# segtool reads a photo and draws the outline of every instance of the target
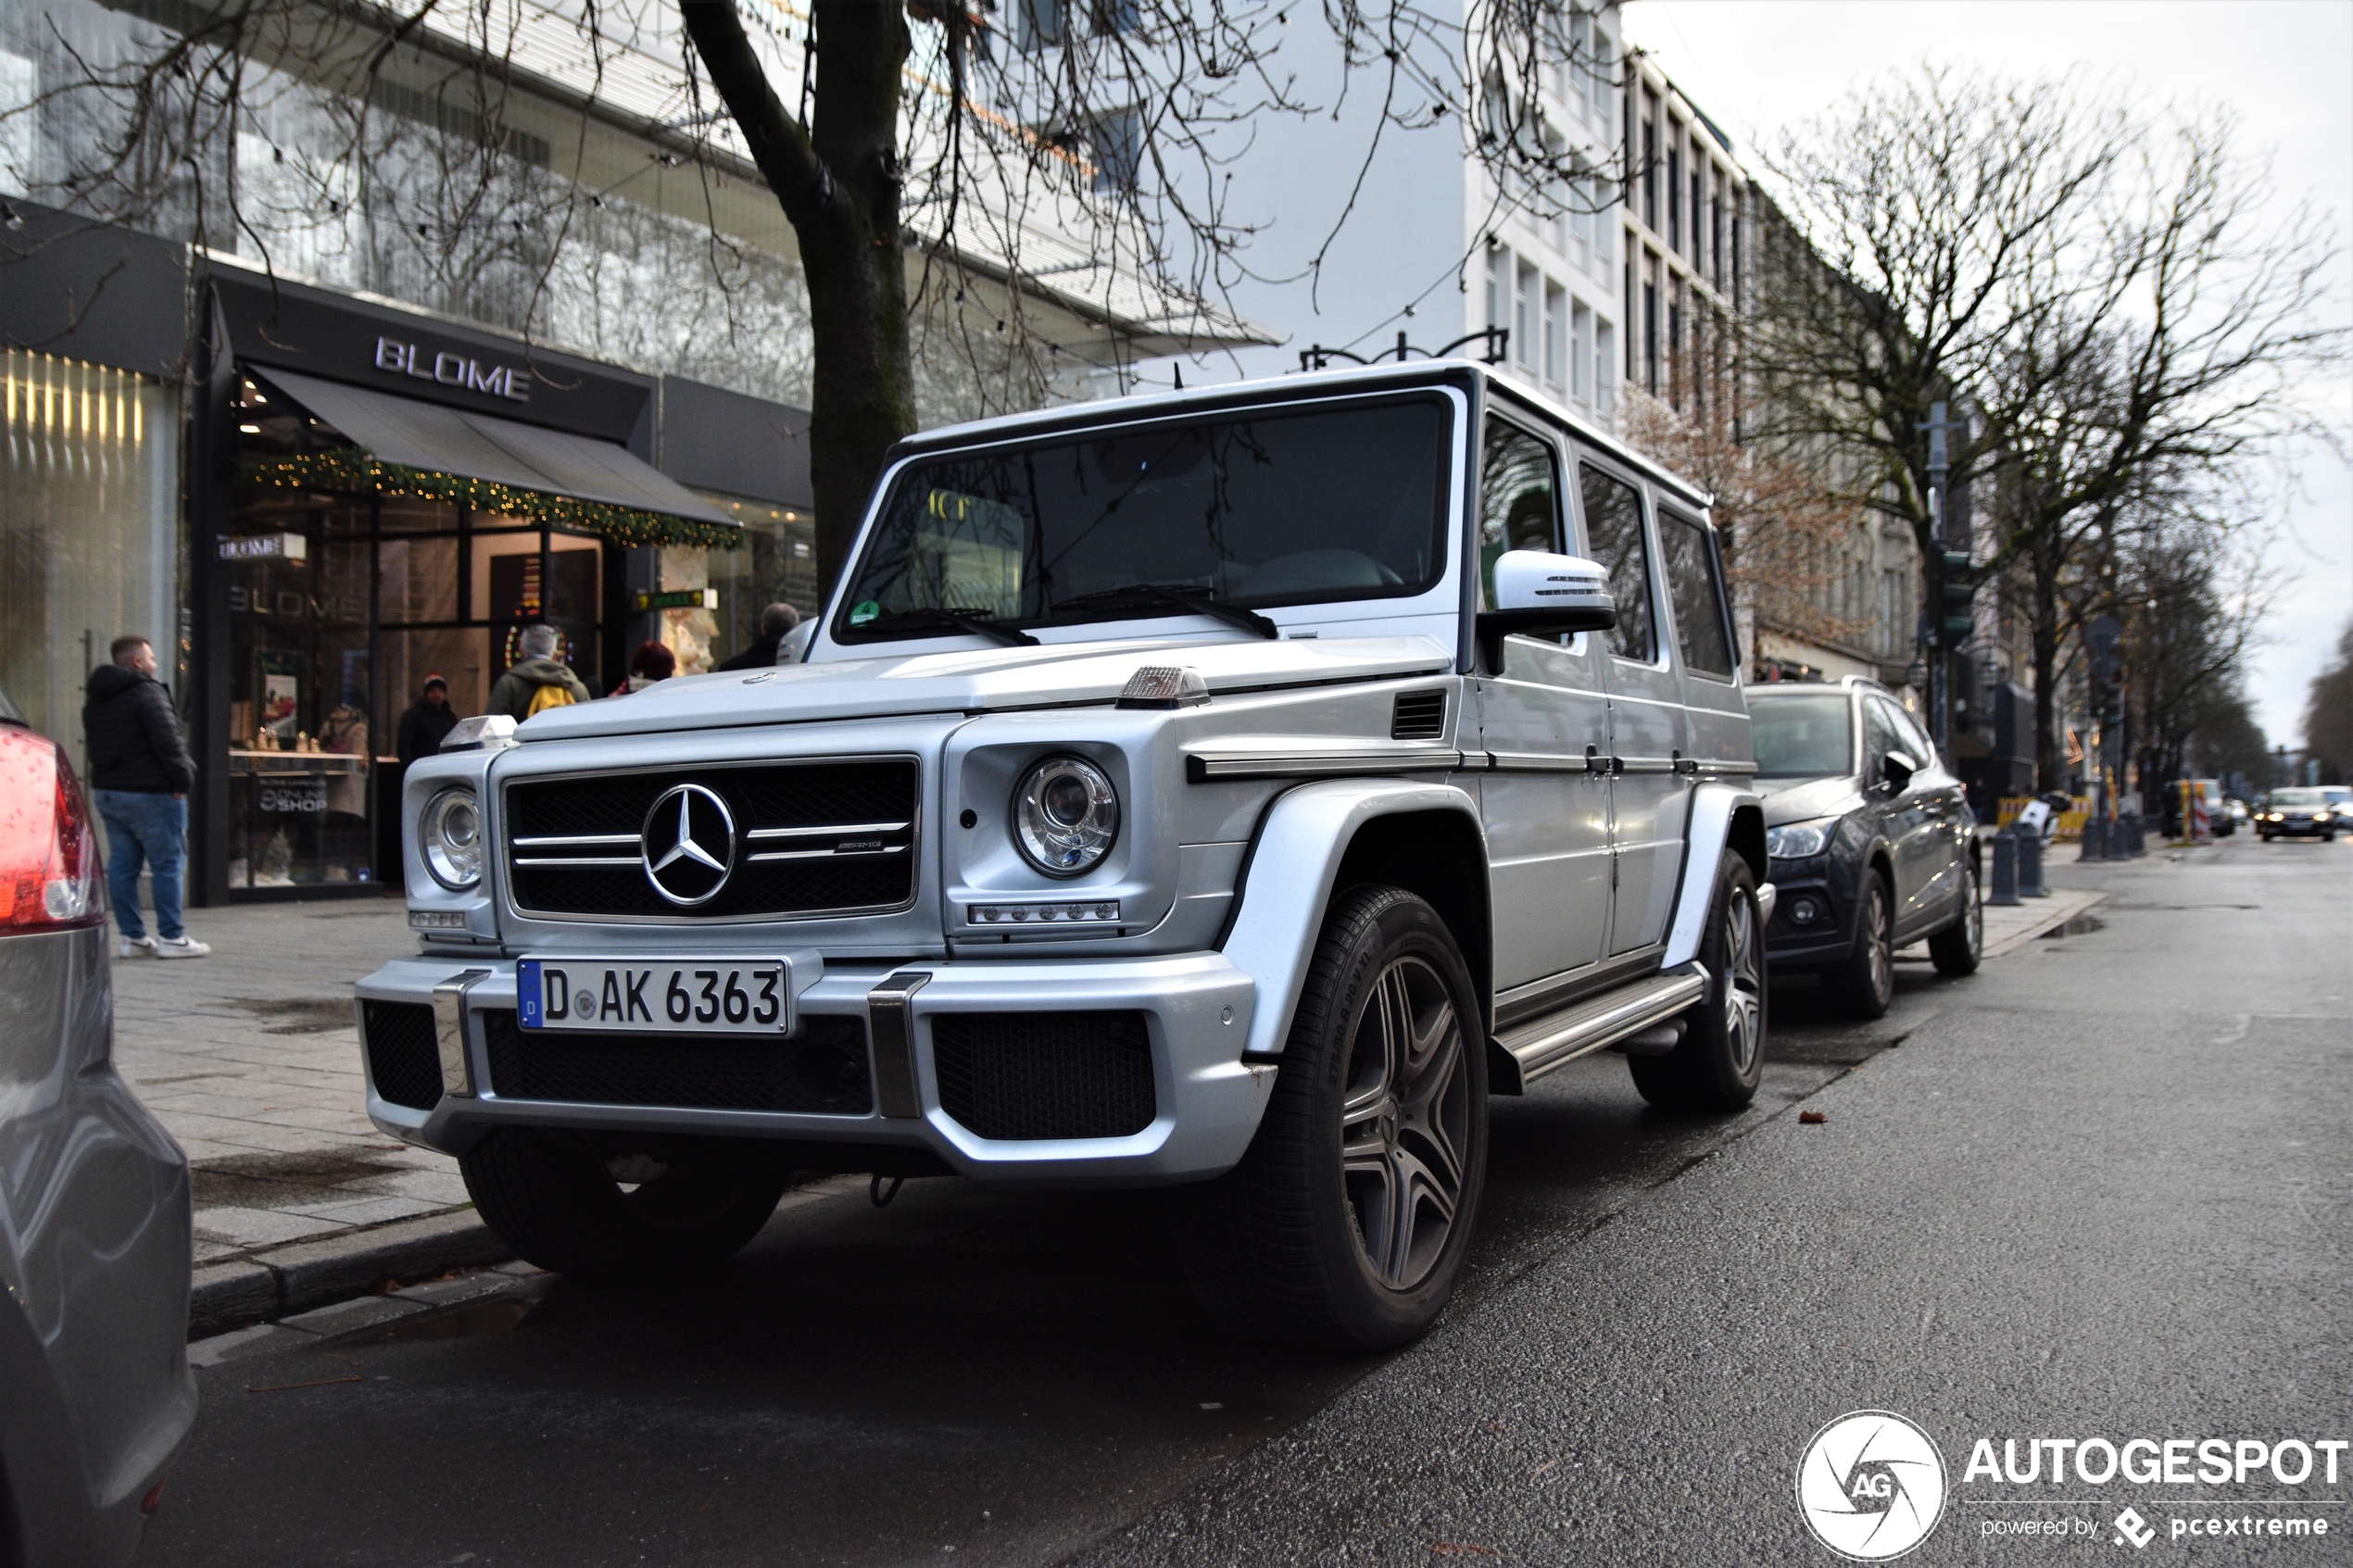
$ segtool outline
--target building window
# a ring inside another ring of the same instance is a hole
[[[1570,312],[1569,352],[1569,392],[1573,399],[1580,403],[1591,402],[1593,368],[1591,361],[1592,351],[1592,311],[1580,301],[1573,306]]]
[[[1017,48],[1028,52],[1063,43],[1064,19],[1063,0],[1013,0],[1015,11],[1015,41]]]
[[[1543,378],[1547,385],[1557,391],[1565,386],[1564,337],[1567,307],[1566,292],[1561,286],[1547,280],[1544,290],[1543,326]]]
[[[1642,290],[1644,344],[1642,373],[1646,391],[1655,397],[1659,392],[1659,307],[1657,284],[1654,277],[1645,280]]]
[[[1643,187],[1643,217],[1645,224],[1655,233],[1658,226],[1658,181],[1655,118],[1646,115],[1642,128],[1643,150],[1642,164],[1642,176]]]
[[[1538,323],[1535,319],[1541,307],[1541,276],[1534,266],[1522,261],[1516,269],[1513,328],[1513,358],[1518,368],[1532,377],[1536,364]]]
[[[1604,320],[1597,323],[1594,340],[1594,408],[1605,418],[1614,411],[1614,391],[1617,365],[1614,324]]]
[[[1725,279],[1725,265],[1724,203],[1720,189],[1711,204],[1711,243],[1710,247],[1712,282],[1719,293],[1723,290]]]
[[[1486,298],[1486,323],[1491,330],[1508,328],[1508,322],[1504,299],[1504,280],[1510,252],[1501,246],[1491,246],[1487,254]]]
[[[1614,49],[1610,41],[1597,27],[1593,31],[1592,44],[1590,90],[1594,123],[1605,131],[1608,124],[1616,89]]]
[[[1703,177],[1695,166],[1690,182],[1691,222],[1691,259],[1695,271],[1701,270],[1703,263]]]
[[[1668,360],[1666,370],[1670,406],[1680,409],[1681,406],[1685,358],[1682,342],[1684,316],[1680,286],[1679,282],[1671,291],[1667,309],[1667,352]]]
[[[1743,225],[1740,204],[1736,197],[1730,216],[1731,242],[1731,295],[1735,309],[1741,306],[1742,296]]]
[[[1667,241],[1669,249],[1680,254],[1683,243],[1680,197],[1682,168],[1681,135],[1680,130],[1670,125],[1667,169]],[[1652,227],[1657,228],[1655,214],[1652,220]]]
[[[1099,194],[1134,191],[1140,170],[1143,133],[1142,117],[1139,111],[1128,108],[1098,118],[1089,135],[1094,169],[1093,188]]]

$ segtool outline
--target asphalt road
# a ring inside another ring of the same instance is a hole
[[[1934,1436],[1949,1470],[1951,1503],[1915,1562],[2353,1562],[2353,1452],[2332,1485],[2016,1486],[1961,1474],[1977,1437],[2353,1438],[2352,1141],[2353,851],[2238,839],[2185,859],[2061,871],[2061,881],[2112,889],[2095,928],[2036,942],[1957,984],[1906,963],[1895,1010],[1869,1027],[1825,1023],[1802,986],[1776,991],[1773,1054],[1757,1104],[1729,1123],[1648,1113],[1616,1057],[1589,1058],[1495,1109],[1490,1204],[1468,1286],[1428,1341],[1378,1362],[1304,1361],[1219,1337],[1182,1294],[1149,1196],[1007,1199],[944,1180],[915,1183],[882,1212],[856,1194],[789,1210],[715,1285],[617,1293],[541,1279],[510,1301],[205,1371],[203,1413],[141,1563],[561,1564],[1533,1562],[1833,1562],[1802,1525],[1793,1483],[1807,1438],[1842,1411],[1893,1409]],[[2334,1520],[2333,1537],[2171,1539],[2170,1523],[2233,1511]],[[1989,1522],[2082,1518],[2087,1533],[2057,1539],[1985,1534]],[[2159,1531],[2145,1552],[2117,1545],[2108,1521],[2130,1503]]]

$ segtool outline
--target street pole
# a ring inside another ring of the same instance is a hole
[[[1933,578],[1935,588],[1931,604],[1933,656],[1930,663],[1930,701],[1932,737],[1940,753],[1949,756],[1949,684],[1950,647],[1944,616],[1948,508],[1946,496],[1948,470],[1946,404],[1932,403],[1930,421],[1923,427],[1930,435],[1929,472],[1931,490],[1931,534],[1936,546]]]

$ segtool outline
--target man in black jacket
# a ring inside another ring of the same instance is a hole
[[[780,642],[798,628],[801,617],[790,604],[776,602],[765,607],[761,617],[758,636],[744,649],[715,666],[716,672],[769,668],[775,666]]]
[[[438,673],[430,673],[423,683],[419,700],[401,716],[396,737],[396,756],[403,768],[422,758],[434,755],[459,720],[448,703],[447,683]]]
[[[193,958],[209,954],[208,946],[186,936],[182,926],[182,886],[185,860],[186,797],[196,772],[167,690],[155,677],[157,664],[147,639],[130,634],[113,640],[110,663],[91,672],[83,715],[95,808],[107,829],[108,886],[120,934],[117,957]],[[138,899],[138,879],[143,858],[149,869],[158,933],[153,939],[145,934]]]

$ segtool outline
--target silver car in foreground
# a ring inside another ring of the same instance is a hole
[[[1237,1332],[1363,1349],[1417,1335],[1443,1306],[1466,1254],[1485,1178],[1488,1100],[1591,1051],[1622,1049],[1642,1095],[1677,1111],[1730,1111],[1755,1094],[1764,1038],[1765,837],[1737,652],[1706,497],[1556,408],[1462,363],[1343,372],[1048,411],[912,437],[892,455],[842,583],[796,664],[688,679],[536,716],[510,734],[469,720],[403,785],[409,916],[422,945],[359,985],[371,1118],[392,1135],[456,1155],[484,1218],[530,1260],[572,1273],[662,1273],[729,1256],[765,1223],[790,1169],[956,1173],[1002,1187],[1166,1186],[1195,1294]]]
[[[0,695],[0,1566],[117,1564],[129,1559],[161,1496],[163,1475],[193,1424],[197,1392],[185,1355],[192,1245],[189,1175],[183,1153],[132,1094],[111,1065],[113,1018],[103,872],[95,826],[76,777],[58,746],[26,727]]]

